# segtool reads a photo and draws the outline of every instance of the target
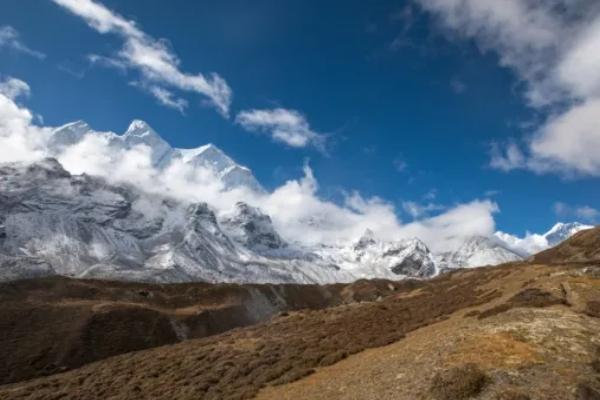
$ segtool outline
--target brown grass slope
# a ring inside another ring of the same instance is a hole
[[[136,399],[140,398],[167,399],[237,399],[252,398],[264,385],[291,382],[311,373],[316,368],[332,364],[348,356],[370,348],[387,345],[403,338],[406,333],[444,319],[457,310],[486,303],[500,295],[495,289],[482,290],[478,287],[511,272],[503,269],[491,269],[446,276],[426,283],[415,290],[410,282],[382,301],[355,303],[319,310],[297,311],[251,327],[236,329],[214,336],[117,356],[64,373],[32,381],[3,386],[0,390],[0,398],[75,399]]]
[[[541,252],[533,257],[533,261],[539,263],[583,262],[588,261],[600,261],[600,226],[591,229],[585,230],[579,232],[569,239],[550,249]]]
[[[123,353],[174,343],[186,339],[204,337],[224,332],[232,328],[250,325],[265,320],[282,311],[300,309],[319,309],[348,302],[372,299],[389,294],[395,288],[384,281],[359,282],[349,285],[216,285],[201,283],[189,284],[159,285],[72,279],[55,277],[0,284],[0,384],[14,382],[64,371],[95,361]]]

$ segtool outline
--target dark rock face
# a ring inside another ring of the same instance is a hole
[[[409,255],[400,263],[392,267],[391,271],[396,274],[400,274],[419,277],[425,276],[429,276],[429,272],[426,268],[424,271],[424,264],[423,259],[417,257],[413,255]]]
[[[245,245],[251,248],[262,249],[278,249],[288,246],[275,230],[272,224],[271,218],[259,209],[242,202],[238,202],[234,214],[225,218],[222,222],[224,226],[234,233],[234,237]]]

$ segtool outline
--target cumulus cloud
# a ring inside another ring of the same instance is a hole
[[[400,234],[406,237],[418,237],[426,243],[435,251],[449,251],[457,248],[466,237],[477,235],[486,236],[490,235],[494,232],[495,224],[493,214],[499,211],[498,205],[494,202],[489,200],[474,200],[472,202],[455,206],[436,216],[415,221],[405,225],[400,228]]]
[[[29,85],[25,82],[19,79],[10,77],[5,80],[0,82],[0,93],[13,100],[17,99],[19,97],[28,96],[30,93],[30,89]]]
[[[555,170],[562,171],[570,171],[588,175],[600,176],[600,97],[572,106],[569,110],[550,119],[543,127],[530,141],[529,146],[533,156],[529,161],[530,168],[541,171]]]
[[[156,39],[142,31],[135,22],[126,19],[99,3],[92,0],[52,0],[57,4],[85,20],[89,26],[102,34],[114,34],[120,36],[124,42],[123,46],[119,52],[110,57],[92,55],[89,61],[116,68],[134,70],[138,72],[146,87],[153,88],[147,91],[156,97],[161,104],[180,109],[184,107],[186,103],[181,99],[175,99],[173,95],[167,88],[196,93],[206,96],[210,104],[216,108],[223,115],[228,116],[232,95],[232,91],[224,79],[215,73],[206,76],[200,73],[192,74],[180,70],[180,60],[172,50],[166,40]],[[165,97],[166,92],[170,94]]]
[[[541,110],[547,115],[547,119],[524,139],[522,147],[512,142],[508,143],[504,149],[498,148],[492,153],[491,166],[506,171],[523,168],[540,173],[555,172],[562,174],[600,176],[600,125],[597,117],[600,111],[600,54],[597,50],[600,45],[600,3],[594,0],[506,0],[501,2],[493,0],[415,0],[422,8],[435,16],[443,29],[451,36],[473,39],[483,51],[493,51],[498,55],[500,64],[513,70],[526,87],[526,97],[530,105]]]
[[[306,147],[311,145],[322,151],[324,148],[325,136],[312,130],[304,115],[295,110],[280,108],[274,109],[255,109],[240,112],[236,118],[236,122],[247,130],[269,134],[273,140],[280,142],[292,147]]]
[[[228,189],[212,169],[193,166],[176,159],[163,168],[156,168],[152,162],[151,148],[141,143],[128,149],[115,145],[114,136],[106,133],[91,133],[75,144],[60,146],[58,150],[49,144],[53,128],[34,125],[31,111],[16,102],[0,90],[0,162],[24,161],[29,162],[49,156],[56,157],[67,170],[74,174],[84,173],[101,176],[114,183],[127,183],[158,196],[169,196],[185,202],[207,202],[218,213],[227,213],[240,200],[260,208],[270,215],[277,230],[288,240],[306,244],[334,244],[358,239],[366,229],[372,229],[379,238],[390,240],[417,237],[421,238],[435,251],[444,251],[451,248],[468,236],[492,234],[494,227],[493,213],[498,210],[494,202],[476,200],[469,203],[458,205],[432,217],[425,216],[408,224],[403,224],[392,204],[377,197],[366,197],[357,192],[348,193],[341,204],[322,198],[319,194],[318,182],[311,168],[305,164],[303,176],[289,181],[269,193],[258,193],[244,188]],[[5,81],[0,87],[12,86]]]
[[[27,109],[18,105],[15,101],[16,97],[25,94],[29,92],[29,86],[24,82],[13,78],[9,78],[0,82],[0,160],[4,162],[19,161],[32,161],[44,155],[44,138],[47,133],[47,129],[39,127],[33,124],[33,114]]]
[[[47,56],[43,53],[30,48],[21,41],[19,34],[13,27],[9,26],[0,26],[0,48],[7,48],[39,59],[43,59]]]

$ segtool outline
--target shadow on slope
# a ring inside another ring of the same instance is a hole
[[[78,280],[61,277],[53,277],[0,284],[0,360],[0,384],[24,380],[72,369],[91,362],[120,354],[178,342],[187,339],[204,337],[267,320],[277,313],[301,309],[320,309],[349,302],[378,299],[402,287],[411,287],[419,283],[394,284],[382,281],[361,281],[348,285],[258,285],[208,284],[204,283],[159,285],[89,280]]]

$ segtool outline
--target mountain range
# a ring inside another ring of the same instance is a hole
[[[489,237],[478,236],[466,238],[461,245],[452,251],[436,254],[419,238],[382,240],[368,230],[360,237],[346,243],[308,245],[289,241],[276,230],[270,217],[260,209],[245,202],[238,202],[229,211],[217,213],[210,205],[172,198],[167,194],[148,193],[133,185],[109,182],[102,177],[70,173],[53,157],[30,163],[0,164],[0,281],[51,275],[156,282],[187,282],[192,281],[225,282],[321,283],[348,282],[364,278],[403,279],[407,277],[427,278],[448,270],[517,261],[559,243],[587,226],[577,223],[558,223],[545,234],[529,235],[524,239],[500,231]],[[174,149],[143,121],[134,120],[123,135],[95,131],[81,120],[55,129],[49,135],[48,146],[50,155],[57,154],[89,137],[102,139],[115,152],[132,149],[141,146],[150,150],[152,167],[168,168],[175,159],[194,171],[210,170],[227,190],[242,189],[250,193],[265,193],[264,189],[248,168],[240,165],[211,143],[194,149]]]

